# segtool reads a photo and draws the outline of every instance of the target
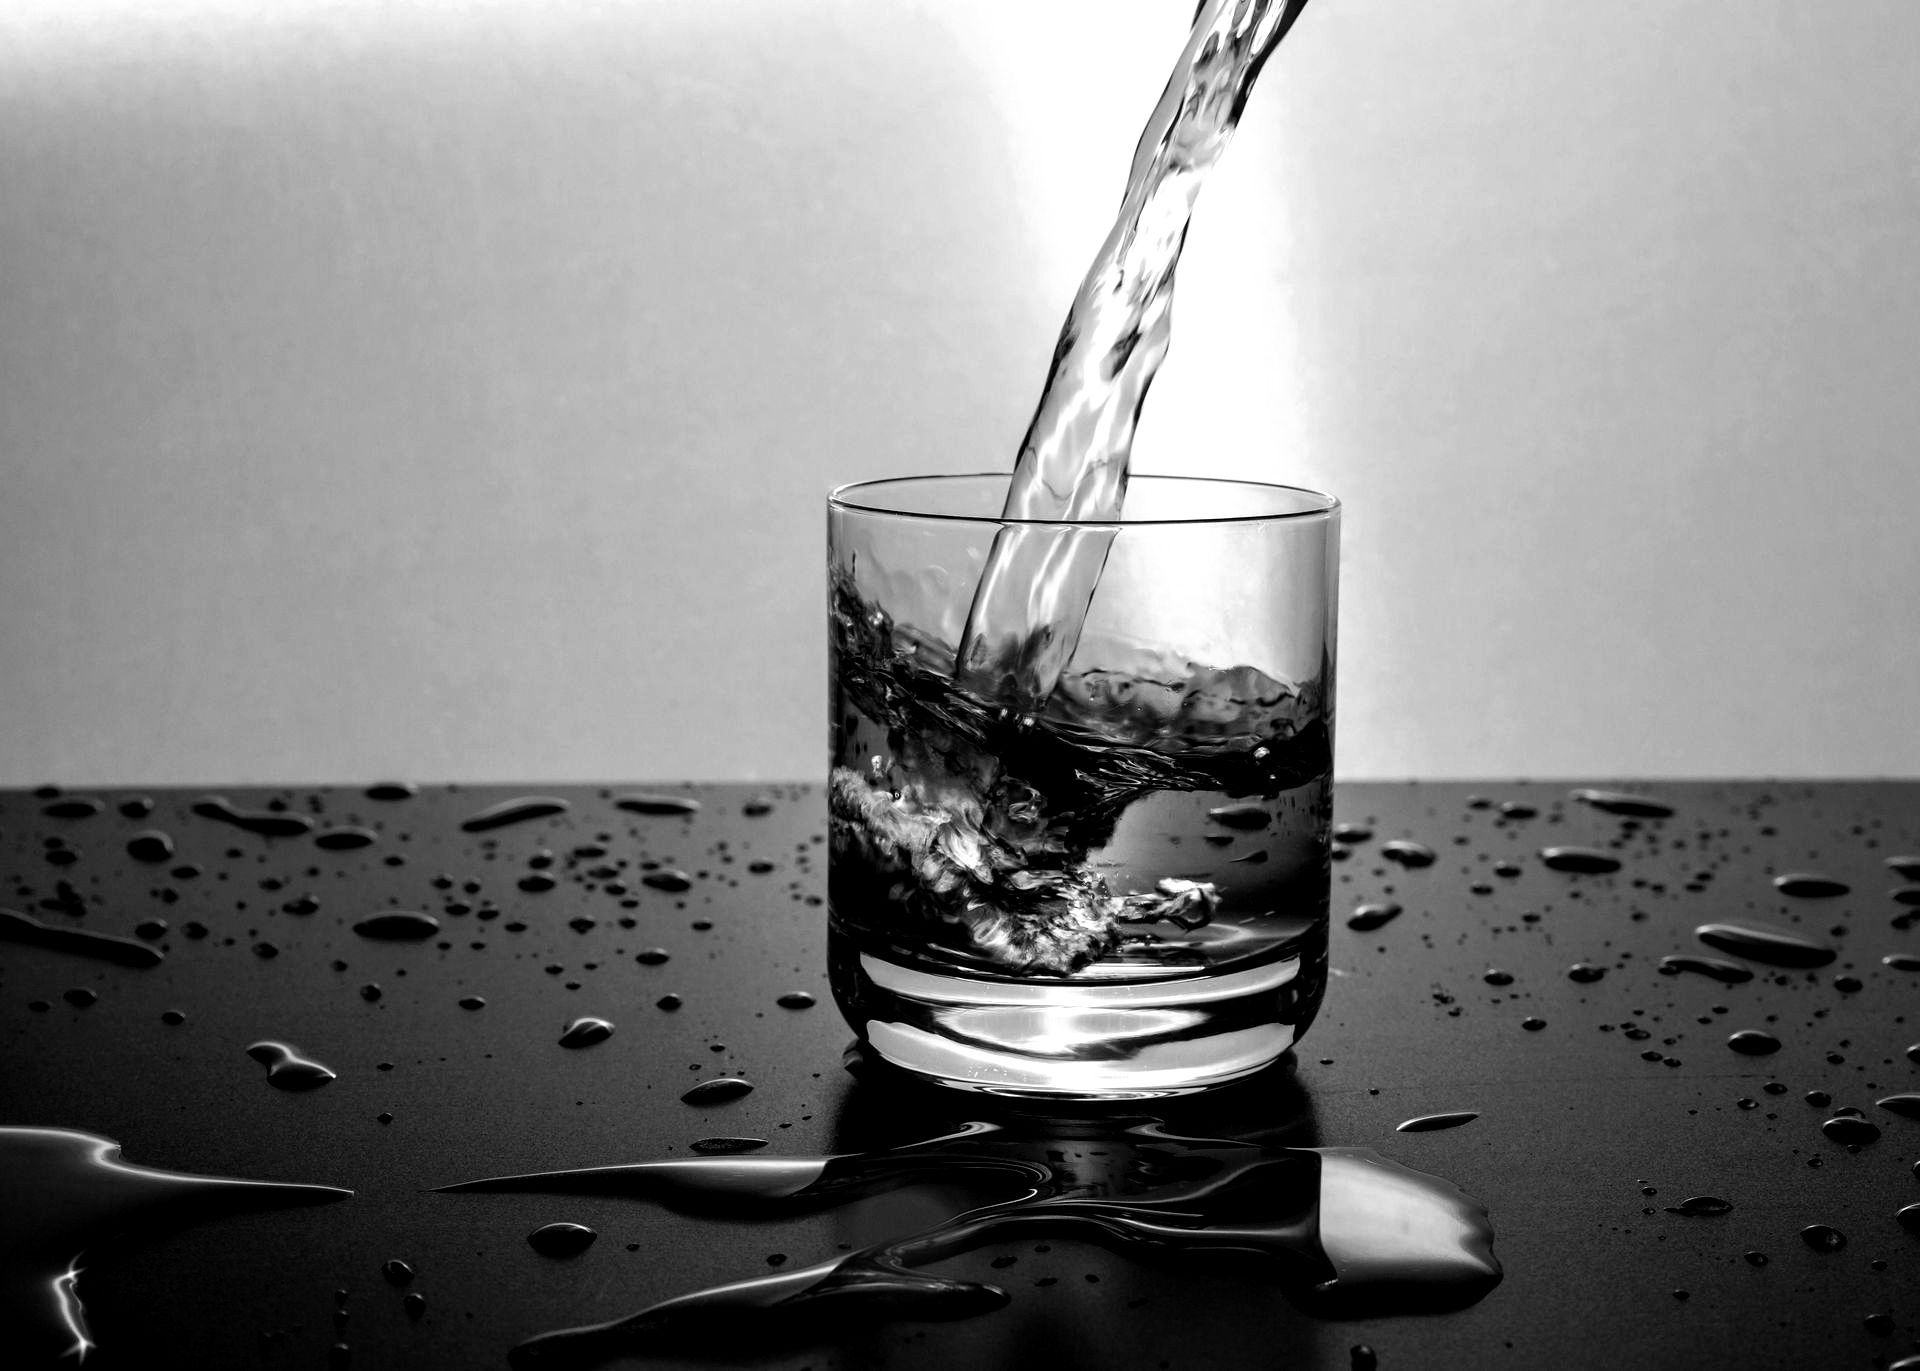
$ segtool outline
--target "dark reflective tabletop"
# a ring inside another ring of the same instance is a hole
[[[433,1193],[433,1187],[506,1174],[731,1155],[715,1139],[765,1140],[752,1158],[888,1152],[986,1123],[1004,1155],[1066,1166],[1088,1193],[1104,1194],[1140,1171],[1138,1127],[1297,1154],[1356,1147],[1455,1185],[1487,1206],[1504,1279],[1463,1307],[1323,1309],[1287,1262],[1097,1242],[1075,1229],[1003,1233],[925,1268],[957,1286],[996,1286],[1007,1298],[896,1320],[853,1306],[772,1339],[663,1339],[630,1364],[810,1367],[1327,1367],[1396,1367],[1883,1366],[1920,1349],[1920,1214],[1919,1117],[1897,1097],[1920,1092],[1920,876],[1888,861],[1920,853],[1920,782],[1612,785],[1671,805],[1668,818],[1609,811],[1556,784],[1351,784],[1339,787],[1332,981],[1321,1017],[1286,1068],[1219,1095],[1124,1113],[1027,1107],[920,1088],[842,1064],[849,1037],[824,984],[824,813],[816,787],[240,789],[150,792],[73,791],[0,795],[0,906],[16,915],[0,948],[0,1125],[81,1131],[117,1141],[133,1167],[352,1189],[352,1199],[176,1208],[90,1229],[69,1298],[84,1302],[93,1366],[505,1366],[510,1349],[541,1332],[610,1320],[703,1288],[799,1270],[930,1228],[983,1201],[978,1178],[936,1168],[826,1204],[718,1207],[605,1191]],[[57,1227],[67,1194],[21,1164],[0,1180],[0,1204]],[[46,1304],[45,1253],[20,1254],[6,1255],[10,1327]],[[574,1256],[542,1255],[528,1235],[561,1221],[598,1234]],[[1696,936],[1709,923],[1797,934],[1805,947]],[[528,796],[565,802],[480,823],[490,807]],[[334,1073],[300,1081],[263,1041]],[[1386,859],[1396,838],[1432,848],[1429,866]],[[1417,1116],[1478,1114],[1455,1127],[1396,1132]],[[1357,905],[1401,906],[1373,928],[1346,926]],[[690,1087],[724,1077],[752,1084],[688,1103]]]

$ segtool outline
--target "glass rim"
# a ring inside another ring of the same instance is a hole
[[[945,483],[993,478],[1005,481],[1011,478],[1008,472],[974,472],[966,473],[937,473],[879,478],[842,484],[828,493],[828,508],[878,516],[980,525],[1100,528],[1195,526],[1325,520],[1337,514],[1342,506],[1338,497],[1308,488],[1276,482],[1230,477],[1209,477],[1143,473],[1129,478],[1129,483],[1161,482],[1188,485],[1235,485],[1307,496],[1318,503],[1316,507],[1285,512],[1149,518],[1090,520],[1009,518],[1001,515],[952,514],[925,510],[900,509],[861,503],[856,497],[859,492],[914,483]]]

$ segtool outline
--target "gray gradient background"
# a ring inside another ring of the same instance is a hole
[[[1062,311],[1116,201],[1134,137],[1178,47],[1190,5],[1180,1],[470,0],[460,3],[15,0],[0,8],[0,783],[814,777],[824,761],[823,496],[838,481],[911,471],[1005,468],[1034,398]],[[1343,776],[1920,775],[1920,384],[1920,103],[1912,86],[1920,7],[1906,0],[1318,1],[1271,67],[1190,236],[1170,365],[1148,406],[1139,469],[1263,477],[1330,489],[1346,500],[1339,753]]]

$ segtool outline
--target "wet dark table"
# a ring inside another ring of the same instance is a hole
[[[0,904],[50,927],[119,935],[165,953],[157,966],[124,965],[58,947],[0,943],[0,1123],[98,1133],[141,1167],[352,1188],[350,1201],[216,1216],[189,1210],[88,1250],[78,1282],[100,1366],[501,1366],[513,1346],[542,1331],[611,1319],[701,1287],[798,1268],[929,1225],[978,1201],[942,1180],[797,1214],[712,1216],[604,1194],[433,1194],[430,1187],[506,1173],[690,1157],[704,1138],[766,1139],[765,1157],[896,1146],[995,1117],[996,1103],[852,1073],[823,974],[825,850],[821,793],[812,787],[675,788],[701,805],[692,816],[635,812],[608,788],[227,790],[230,809],[298,816],[278,835],[238,827],[196,792],[54,794],[0,795]],[[1920,910],[1897,858],[1920,851],[1920,782],[1633,786],[1673,806],[1665,819],[1607,813],[1550,784],[1354,784],[1339,788],[1338,819],[1355,826],[1336,866],[1330,994],[1295,1062],[1218,1100],[1161,1108],[1168,1125],[1308,1146],[1359,1146],[1450,1181],[1487,1204],[1505,1279],[1461,1310],[1329,1317],[1304,1307],[1287,1275],[1257,1260],[1151,1259],[1065,1235],[991,1243],[935,1269],[1007,1291],[1005,1308],[944,1322],[884,1322],[861,1307],[747,1352],[722,1328],[645,1363],[847,1367],[1332,1367],[1420,1367],[1881,1367],[1920,1350],[1920,1239],[1895,1214],[1920,1199],[1920,1120],[1877,1102],[1920,1089]],[[1722,920],[1794,930],[1837,955],[1812,969],[1730,957],[1754,975],[1736,984],[1660,966],[1666,955],[1720,956],[1694,930]],[[315,1090],[277,1090],[247,1048],[263,1039],[286,1043],[338,1074]],[[1104,1120],[1027,1112],[1017,1127],[1098,1168]],[[473,833],[462,824],[494,803],[532,793],[566,801],[565,810]],[[7,1259],[10,1340],[50,1295],[15,1251]],[[420,941],[371,940],[353,927],[385,909],[428,913],[439,928]],[[527,1235],[554,1221],[590,1226],[599,1238],[576,1256],[542,1256]],[[1618,858],[1617,872],[1554,870],[1541,849],[1571,844]],[[681,1101],[694,1083],[737,1075],[756,1088],[715,1104]],[[1773,878],[1798,871],[1831,877],[1846,893],[1785,894]],[[1346,926],[1355,905],[1392,901],[1404,912],[1368,932]],[[1429,844],[1438,860],[1413,868],[1382,857],[1398,837]],[[1443,1111],[1477,1111],[1470,1124],[1397,1133],[1402,1120]],[[562,1030],[584,1016],[611,1023],[610,1038],[569,1049]],[[1822,1127],[1846,1108],[1872,1123],[1850,1144]],[[47,1206],[17,1173],[0,1179],[8,1203]],[[1778,1039],[1768,1056],[1728,1047],[1746,1029]]]

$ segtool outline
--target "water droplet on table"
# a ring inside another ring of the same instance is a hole
[[[644,873],[641,878],[641,883],[647,887],[667,893],[684,893],[692,888],[692,879],[684,872],[674,868]]]
[[[1602,789],[1582,788],[1571,791],[1571,797],[1593,808],[1624,817],[1651,818],[1669,818],[1675,811],[1671,805],[1643,795]]]
[[[607,1040],[614,1033],[614,1024],[602,1018],[588,1016],[574,1019],[566,1028],[558,1041],[561,1046],[573,1049],[585,1048]]]
[[[755,1086],[743,1077],[723,1077],[704,1081],[680,1095],[682,1102],[698,1106],[726,1103],[739,1099],[752,1092]]]
[[[270,837],[295,837],[305,835],[313,828],[313,821],[305,816],[269,809],[244,811],[236,809],[224,797],[212,796],[192,804],[191,812],[200,817],[220,822],[256,835]]]
[[[1798,898],[1821,899],[1838,897],[1849,893],[1850,887],[1845,883],[1835,878],[1817,873],[1796,872],[1777,875],[1773,880],[1776,889],[1782,894]]]
[[[432,937],[439,932],[440,924],[435,917],[420,911],[384,911],[359,921],[353,925],[353,931],[363,937],[378,941],[421,941]]]
[[[690,1145],[693,1152],[701,1154],[738,1154],[757,1150],[767,1145],[767,1139],[744,1137],[710,1137],[697,1140]]]
[[[486,832],[511,825],[565,813],[572,807],[567,800],[550,797],[528,796],[505,800],[488,807],[471,816],[460,825],[462,831],[471,833]]]
[[[1551,869],[1563,872],[1589,874],[1604,874],[1618,871],[1622,864],[1619,858],[1600,850],[1586,847],[1562,845],[1542,848],[1539,853],[1542,863]]]
[[[537,1253],[552,1258],[568,1258],[585,1251],[597,1239],[597,1232],[587,1226],[569,1222],[555,1222],[540,1227],[527,1236],[527,1242]]]
[[[1778,966],[1809,969],[1830,964],[1838,954],[1831,948],[1795,933],[1732,923],[1709,923],[1695,928],[1695,936],[1708,945],[1750,960]]]
[[[780,995],[775,1002],[781,1007],[792,1010],[801,1010],[813,1007],[816,1002],[815,997],[806,992],[791,992]]]
[[[151,968],[161,964],[165,954],[143,941],[48,924],[18,911],[0,908],[0,941],[37,946],[135,968]]]
[[[1702,975],[1725,984],[1738,984],[1751,981],[1754,974],[1750,968],[1723,959],[1682,954],[1663,956],[1658,967],[1663,974],[1674,975],[1689,973]]]
[[[1904,1118],[1920,1120],[1920,1093],[1900,1093],[1880,1098],[1876,1102],[1876,1106]]]
[[[151,864],[164,863],[172,857],[175,851],[174,842],[167,833],[157,830],[147,830],[131,835],[126,844],[126,852],[136,860]]]
[[[1457,1111],[1420,1116],[1406,1120],[1397,1126],[1396,1131],[1404,1133],[1434,1131],[1456,1128],[1471,1122],[1479,1117],[1478,1111]]]
[[[1432,865],[1436,859],[1436,855],[1431,848],[1417,841],[1405,839],[1395,839],[1382,844],[1380,851],[1383,858],[1409,869],[1423,868]]]
[[[1812,1224],[1801,1229],[1799,1235],[1804,1244],[1814,1251],[1829,1253],[1840,1251],[1848,1243],[1845,1235],[1837,1229],[1825,1224]]]
[[[396,1258],[387,1260],[382,1266],[382,1276],[392,1285],[403,1286],[411,1283],[416,1273],[409,1263]]]
[[[1726,1045],[1736,1053],[1750,1056],[1769,1055],[1780,1050],[1781,1044],[1777,1037],[1761,1030],[1748,1029],[1735,1032],[1728,1037]]]
[[[630,794],[617,797],[613,802],[616,807],[627,812],[652,816],[691,816],[700,810],[702,802],[691,797],[653,794]]]
[[[1666,1207],[1666,1212],[1686,1216],[1718,1216],[1731,1212],[1734,1206],[1728,1201],[1717,1196],[1704,1195],[1687,1198],[1677,1205]]]
[[[316,1089],[337,1078],[334,1072],[319,1062],[302,1056],[293,1046],[282,1042],[263,1039],[246,1048],[246,1055],[267,1067],[266,1076],[268,1083],[281,1090],[299,1092]]]
[[[1403,912],[1402,906],[1393,902],[1374,902],[1358,905],[1346,920],[1347,927],[1355,931],[1372,931],[1385,925]]]
[[[316,846],[329,851],[348,851],[360,849],[373,845],[378,841],[378,835],[373,830],[357,826],[343,826],[322,830],[314,835],[313,841]]]

